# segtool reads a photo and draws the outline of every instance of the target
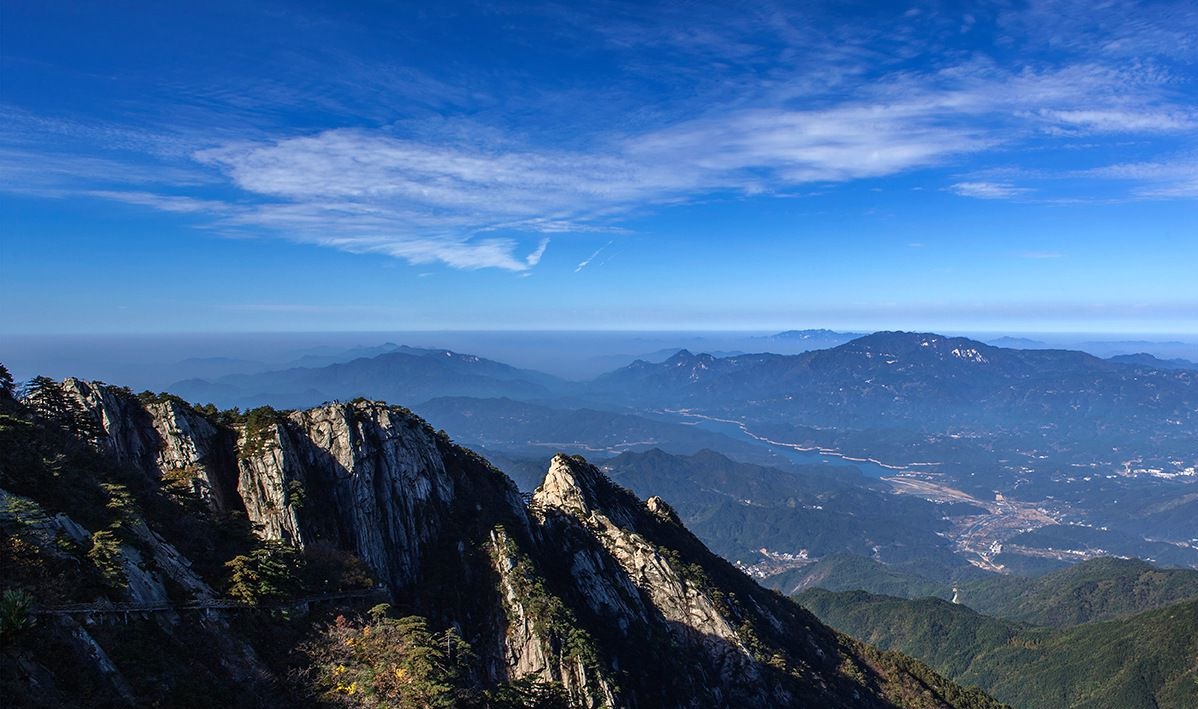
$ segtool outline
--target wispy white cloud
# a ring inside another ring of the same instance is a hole
[[[1198,176],[1193,176],[1168,183],[1139,187],[1136,191],[1139,196],[1147,198],[1172,199],[1187,199],[1198,198]]]
[[[574,272],[577,273],[588,267],[602,252],[613,244],[613,240],[605,244],[593,252],[593,253],[578,264]]]
[[[117,201],[138,206],[150,207],[161,211],[181,213],[203,214],[213,216],[231,212],[231,207],[226,203],[218,200],[202,199],[187,196],[158,194],[151,192],[112,190],[88,190],[80,193],[90,197]]]
[[[1198,160],[1183,157],[1172,161],[1150,161],[1119,163],[1081,170],[1073,172],[1074,176],[1141,181],[1166,181],[1198,177]]]
[[[1194,30],[1198,25],[1198,9],[1191,3],[1166,3],[1147,6],[1143,3],[1127,2],[1096,4],[1088,0],[1032,0],[1017,8],[1011,8],[997,14],[998,25],[1012,37],[1025,37],[1027,42],[1085,56],[1099,55],[1121,61],[1148,56],[1175,59],[1191,59],[1198,55],[1198,43]]]
[[[629,143],[629,155],[648,164],[669,165],[676,186],[709,189],[727,187],[754,193],[815,182],[835,182],[894,174],[909,169],[937,163],[953,155],[980,150],[996,141],[985,132],[944,120],[944,114],[922,97],[901,103],[859,102],[819,111],[755,109],[694,120],[637,138]]]
[[[834,182],[889,174],[938,161],[957,152],[979,149],[986,140],[961,128],[937,124],[930,110],[905,104],[885,107],[851,106],[819,111],[749,110],[719,119],[697,119],[651,133],[610,141],[606,147],[584,153],[489,144],[420,142],[365,130],[337,130],[271,142],[235,143],[196,152],[196,162],[219,171],[254,200],[224,216],[226,226],[267,228],[292,238],[356,252],[383,253],[417,263],[438,261],[457,268],[497,267],[520,272],[540,263],[544,240],[523,260],[514,255],[520,241],[511,237],[484,237],[487,232],[553,233],[612,230],[612,220],[634,208],[677,201],[720,190],[751,194],[815,182]],[[124,197],[155,206],[144,194]],[[181,208],[164,198],[162,208]]]
[[[517,258],[518,238],[484,235],[497,232],[558,233],[609,229],[593,221],[601,213],[627,206],[644,186],[635,168],[619,157],[516,148],[501,149],[465,143],[449,145],[402,140],[380,132],[338,130],[270,143],[233,144],[197,152],[196,160],[219,170],[256,200],[225,221],[229,225],[265,227],[293,238],[356,252],[383,253],[415,263],[438,261],[456,268],[493,267],[522,272],[539,264],[549,241],[543,237],[526,257]]]
[[[1048,121],[1066,126],[1100,132],[1138,133],[1143,132],[1166,132],[1192,130],[1198,125],[1195,115],[1187,111],[1119,110],[1046,110],[1040,111],[1039,115]]]
[[[316,241],[321,244],[354,253],[378,253],[405,260],[414,264],[442,263],[454,268],[470,270],[485,268],[497,268],[520,272],[528,269],[529,263],[514,256],[516,242],[508,239],[485,239],[470,241],[453,239],[419,238],[403,239],[389,238],[374,240],[352,237],[334,237]]]
[[[1010,199],[1026,194],[1029,190],[1004,183],[976,181],[954,183],[950,188],[955,193],[962,196],[984,199]]]
[[[1128,182],[1133,184],[1134,193],[1141,198],[1152,199],[1184,199],[1198,197],[1198,160],[1192,155],[1186,155],[1167,161],[1150,161],[1118,163],[1071,172],[1072,177],[1088,178]]]
[[[550,240],[549,238],[543,238],[535,250],[528,255],[525,260],[529,267],[534,267],[538,265],[546,250],[549,244]]]

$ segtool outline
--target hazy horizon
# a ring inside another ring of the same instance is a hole
[[[734,352],[791,354],[832,345],[787,341],[772,337],[787,330],[461,330],[381,331],[90,334],[25,334],[0,337],[0,359],[20,381],[38,375],[96,378],[116,384],[160,390],[184,378],[220,378],[201,359],[243,360],[228,363],[228,374],[295,367],[302,356],[315,354],[334,355],[348,350],[392,344],[420,348],[448,349],[570,379],[585,380],[633,361],[672,348],[720,354]],[[1198,334],[1148,333],[989,332],[938,330],[939,335],[967,337],[989,343],[1005,337],[1034,340],[1061,349],[1080,349],[1101,357],[1145,351],[1163,359],[1178,358],[1198,360]],[[792,328],[861,335],[875,331],[828,328]]]

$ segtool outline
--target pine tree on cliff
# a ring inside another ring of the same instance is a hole
[[[36,376],[25,385],[24,402],[39,418],[64,426],[70,423],[72,409],[71,405],[59,384],[49,377],[43,376]]]
[[[0,362],[0,401],[10,401],[15,398],[14,387],[14,381],[10,372],[4,364]]]
[[[37,417],[46,422],[70,431],[83,441],[93,441],[102,434],[102,427],[81,405],[78,400],[67,395],[62,385],[47,376],[36,376],[25,386],[23,400],[25,404]]]

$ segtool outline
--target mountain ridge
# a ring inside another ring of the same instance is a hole
[[[220,560],[222,544],[204,525],[211,515],[241,510],[261,536],[254,551],[229,563],[242,566],[283,553],[359,563],[384,584],[395,608],[436,629],[452,629],[477,658],[464,672],[459,691],[488,692],[528,681],[559,689],[574,707],[714,706],[750,703],[784,705],[812,701],[824,706],[997,707],[980,692],[958,688],[907,657],[875,650],[832,632],[792,602],[763,589],[702,546],[660,499],[640,501],[583,460],[559,455],[527,506],[510,480],[478,456],[457,446],[403,408],[363,399],[298,411],[202,412],[171,396],[142,396],[108,385],[70,380],[38,389],[30,404],[7,405],[0,423],[3,485],[6,495],[5,537],[60,555],[25,522],[34,518],[67,520],[104,555],[69,552],[86,569],[106,558],[117,564],[100,597],[168,604],[206,588],[211,595],[230,582]],[[231,675],[219,657],[182,659],[179,632],[192,627],[137,620],[123,635],[77,625],[49,625],[45,631],[63,650],[56,656],[34,643],[2,677],[17,683],[25,700],[33,677],[54,697],[71,700],[71,686],[56,658],[84,652],[82,643],[107,658],[102,667],[83,660],[86,675],[120,704],[166,701],[186,682],[179,667],[218,678],[259,698],[272,696],[261,678],[279,677],[279,649],[267,640],[287,636],[274,621],[258,621],[256,634],[220,618],[203,632],[247,658],[252,676]],[[15,451],[39,445],[30,432],[63,436],[61,424],[89,438],[66,450],[74,457],[101,455],[106,462],[96,469],[77,467],[71,482],[56,482],[42,458],[13,458]],[[124,661],[151,633],[169,664],[146,676],[143,664]],[[40,594],[39,563],[29,562],[19,578]],[[203,563],[189,561],[203,538],[216,545]],[[167,514],[155,512],[173,494],[189,505]],[[259,575],[231,581],[261,593]],[[116,513],[123,522],[104,530],[97,527]],[[668,672],[651,672],[652,658],[667,665]]]
[[[434,397],[484,393],[491,396],[509,396],[517,398],[541,398],[568,386],[564,381],[540,372],[518,368],[474,355],[456,353],[451,350],[400,347],[378,355],[313,367],[296,367],[259,373],[230,375],[211,381],[194,379],[177,382],[167,389],[191,401],[211,402],[224,407],[233,406],[250,407],[264,405],[287,407],[306,407],[333,400],[346,400],[368,395],[377,398],[401,398],[406,401],[422,401]]]

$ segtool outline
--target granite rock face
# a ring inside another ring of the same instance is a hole
[[[386,405],[361,401],[350,404],[334,404],[279,416],[252,429],[246,424],[236,424],[230,430],[219,428],[189,407],[173,400],[145,404],[115,388],[68,379],[63,386],[76,397],[103,427],[102,446],[119,459],[158,479],[174,471],[188,471],[209,491],[214,506],[243,510],[265,538],[287,541],[301,547],[315,543],[329,543],[354,553],[390,584],[399,589],[413,582],[427,541],[437,536],[454,499],[454,482],[447,473],[433,433],[418,419]]]
[[[240,504],[236,488],[235,462],[230,432],[219,428],[186,403],[172,397],[160,397],[152,401],[143,401],[126,390],[99,383],[67,378],[62,385],[66,394],[75,398],[91,416],[105,435],[100,438],[100,445],[120,462],[129,465],[158,480],[168,473],[188,474],[217,509],[237,509]]]
[[[647,519],[648,505],[633,504],[633,498],[604,503],[598,499],[605,483],[596,469],[580,461],[558,456],[553,461],[546,482],[533,496],[534,509],[541,511],[547,524],[576,524],[600,545],[617,567],[604,570],[603,579],[617,578],[623,588],[633,587],[640,597],[634,606],[618,613],[624,618],[631,614],[639,622],[651,617],[663,625],[677,644],[691,647],[691,652],[712,665],[724,682],[734,680],[752,685],[759,684],[760,674],[749,651],[728,618],[723,615],[702,585],[686,578],[685,573],[668,555],[668,551],[637,529],[656,520]],[[588,597],[588,606],[601,613],[608,599]],[[636,606],[652,609],[652,613],[635,614]],[[563,514],[557,516],[548,513],[555,510]]]

